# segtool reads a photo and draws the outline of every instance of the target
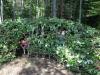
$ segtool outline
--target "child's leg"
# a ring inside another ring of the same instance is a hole
[[[23,49],[23,54],[25,55],[26,54],[25,49],[24,47]]]

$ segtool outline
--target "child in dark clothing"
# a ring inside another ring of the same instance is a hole
[[[24,53],[24,55],[27,54],[28,54],[28,53],[27,49],[29,44],[27,40],[28,39],[22,38],[21,38],[18,43],[18,46],[16,50],[16,56],[22,56]]]

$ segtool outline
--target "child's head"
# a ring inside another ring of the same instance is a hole
[[[25,40],[25,37],[22,37],[22,39],[21,37],[19,41]]]

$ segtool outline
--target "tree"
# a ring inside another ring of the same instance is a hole
[[[24,2],[25,1],[21,0],[21,15],[22,15],[24,7]]]
[[[64,0],[61,0],[61,10],[60,15],[61,13],[61,18],[63,18],[64,8]]]
[[[52,16],[55,17],[57,16],[56,7],[56,2],[57,4],[56,0],[52,0]]]
[[[0,15],[0,19],[2,23],[3,19],[3,1],[1,0],[1,8],[0,8],[1,10]]]
[[[81,23],[82,15],[82,4],[83,0],[80,0],[79,7],[79,23]]]
[[[16,6],[15,5],[16,1],[14,0],[13,1],[12,5],[13,7],[12,11],[13,9],[13,18],[14,20],[16,15],[15,12]]]

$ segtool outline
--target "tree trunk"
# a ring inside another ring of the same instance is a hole
[[[64,8],[64,0],[61,0],[61,13],[60,11],[61,16],[59,17],[63,18]]]
[[[32,20],[32,0],[28,0],[30,1],[29,4],[30,4],[29,7],[30,7],[29,10],[29,16]]]
[[[21,16],[23,13],[24,5],[24,1],[22,0],[21,1]]]
[[[0,7],[1,11],[1,15],[0,13],[1,16],[0,17],[1,23],[3,20],[3,1],[1,0],[1,9]]]
[[[43,15],[47,17],[47,13],[46,15],[48,6],[48,0],[44,0],[45,4],[45,15]]]
[[[82,2],[84,1],[80,0],[79,12],[79,23],[81,23],[82,17]]]
[[[74,18],[73,17],[73,7],[74,3],[73,5],[73,0],[71,0],[70,3],[70,19]]]
[[[15,14],[15,8],[16,10],[15,5],[16,1],[14,0],[13,1],[13,6],[12,4],[13,8],[13,20],[14,20],[16,15]]]
[[[52,6],[51,5],[51,0],[44,0],[44,10],[45,8],[44,13],[45,11],[44,16],[46,17],[50,17],[52,12],[51,13],[52,8],[51,10]]]
[[[55,17],[56,17],[56,13],[57,15],[56,10],[56,0],[53,0],[52,3],[52,16]]]
[[[40,12],[39,7],[39,0],[36,0],[36,18],[40,17],[39,16],[39,12],[40,14],[39,10]]]

